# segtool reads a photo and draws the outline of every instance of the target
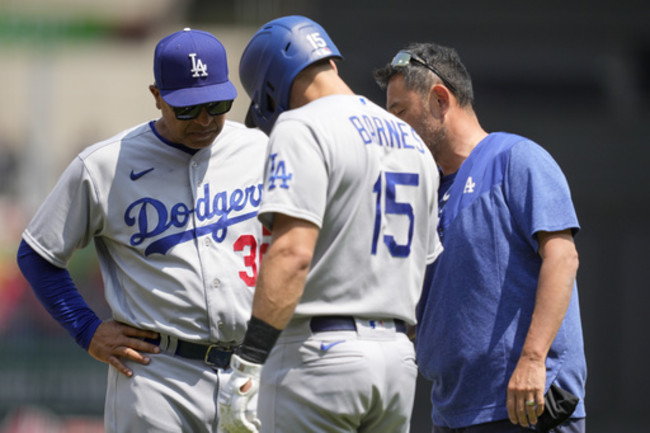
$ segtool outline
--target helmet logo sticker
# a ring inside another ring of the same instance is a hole
[[[207,65],[204,64],[200,58],[196,59],[197,53],[190,53],[189,56],[192,62],[192,69],[190,70],[193,78],[206,77],[208,76],[207,69]]]
[[[327,45],[327,42],[321,37],[319,32],[314,32],[306,35],[306,38],[316,51],[317,55],[325,56],[331,54],[331,51]]]

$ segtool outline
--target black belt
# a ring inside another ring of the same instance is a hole
[[[355,318],[348,316],[316,316],[311,318],[310,323],[310,328],[312,332],[343,331],[349,330],[353,331],[356,330]],[[395,326],[396,332],[406,333],[406,325],[404,321],[400,319],[393,319]]]
[[[190,359],[202,360],[209,365],[224,369],[229,367],[231,357],[237,347],[218,344],[209,344],[211,345],[190,342],[178,339],[177,342],[177,347],[174,355]],[[160,345],[160,338],[152,339],[147,339],[144,340],[155,345]]]

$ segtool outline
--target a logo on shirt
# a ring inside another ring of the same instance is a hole
[[[192,61],[192,69],[190,70],[193,78],[206,77],[208,76],[207,69],[207,65],[204,64],[201,59],[196,59],[197,53],[190,53],[189,56]]]
[[[154,170],[154,167],[151,167],[151,168],[136,172],[133,170],[131,170],[130,174],[130,178],[132,181],[136,181],[137,180],[148,173]]]
[[[179,244],[193,240],[206,235],[211,235],[215,242],[221,243],[225,238],[229,227],[256,217],[258,208],[261,200],[262,184],[251,185],[241,189],[226,190],[211,194],[210,185],[206,184],[204,188],[203,196],[198,198],[194,205],[190,205],[180,202],[169,206],[157,199],[150,197],[144,197],[135,201],[128,206],[124,215],[124,221],[127,226],[134,227],[137,231],[130,237],[130,244],[135,247],[152,238],[157,238],[146,247],[145,252],[146,256],[156,253],[165,254],[173,247]],[[185,227],[193,220],[200,222],[211,221],[204,225],[199,224],[188,230],[165,235],[167,231]]]
[[[476,184],[473,181],[471,176],[467,178],[467,179],[463,193],[473,193]]]
[[[285,189],[289,189],[288,181],[292,180],[292,173],[287,173],[286,164],[284,160],[277,158],[278,153],[271,153],[270,156],[270,166],[268,182],[268,190],[273,190],[278,186]],[[276,186],[276,180],[279,183]]]

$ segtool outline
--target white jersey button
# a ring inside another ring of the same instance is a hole
[[[212,283],[212,284],[214,288],[218,288],[220,285],[220,281],[219,279],[215,279]]]

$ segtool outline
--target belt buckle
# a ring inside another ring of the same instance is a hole
[[[233,347],[216,344],[210,344],[205,352],[204,361],[207,365],[214,366],[224,369],[228,368],[230,364],[230,359],[234,351]]]

